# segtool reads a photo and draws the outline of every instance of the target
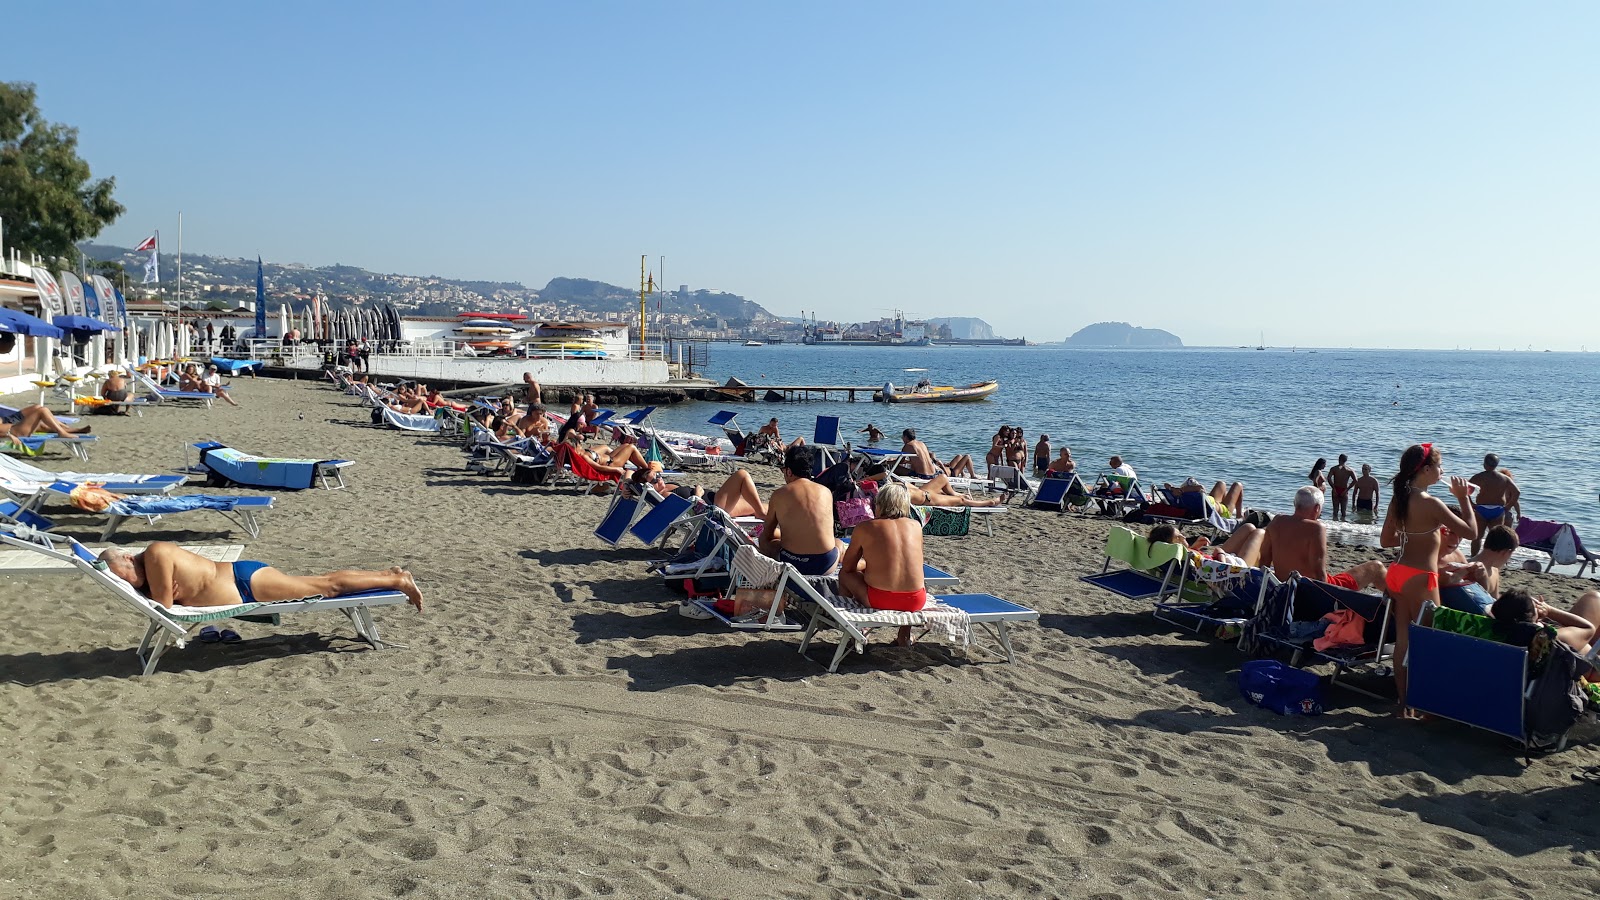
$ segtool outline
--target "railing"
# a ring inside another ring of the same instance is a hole
[[[537,356],[527,357],[481,354],[463,341],[423,339],[406,342],[388,342],[368,343],[371,357],[410,358],[453,358],[487,360],[493,359],[600,361],[669,360],[666,348],[659,343],[641,351],[636,345],[623,348],[604,346],[605,358],[593,357],[594,350],[539,350]],[[221,350],[216,355],[232,358],[266,359],[273,357],[320,357],[328,352],[340,353],[345,345],[340,342],[319,342],[310,341],[286,342],[278,338],[247,340],[244,350]]]

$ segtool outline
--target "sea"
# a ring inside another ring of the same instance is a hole
[[[1099,473],[1113,454],[1121,455],[1145,481],[1243,481],[1247,507],[1286,511],[1316,459],[1348,454],[1355,469],[1368,462],[1384,482],[1396,472],[1400,454],[1409,444],[1431,441],[1442,450],[1445,474],[1467,476],[1481,470],[1484,453],[1495,452],[1517,480],[1526,517],[1574,523],[1594,550],[1600,546],[1600,353],[1303,349],[1231,349],[1093,350],[1058,347],[840,347],[774,344],[759,347],[713,344],[705,375],[720,382],[733,375],[752,385],[913,385],[924,376],[940,386],[999,379],[1000,390],[985,401],[954,404],[885,404],[836,400],[783,403],[690,403],[662,408],[651,421],[659,428],[715,434],[705,421],[720,409],[734,410],[747,431],[776,415],[784,438],[811,437],[816,415],[839,415],[843,440],[865,442],[857,430],[874,423],[894,439],[904,427],[914,427],[939,458],[970,452],[982,473],[984,453],[999,425],[1021,426],[1031,447],[1041,432],[1049,435],[1053,448],[1070,447],[1082,473]]]

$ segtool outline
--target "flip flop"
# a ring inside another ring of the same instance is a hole
[[[221,642],[230,644],[242,642],[242,637],[236,632],[231,629],[223,629],[219,635]]]
[[[197,636],[197,641],[205,643],[215,643],[222,640],[222,636],[214,626],[207,625],[201,629]]]

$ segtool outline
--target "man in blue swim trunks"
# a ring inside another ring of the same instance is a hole
[[[810,478],[815,458],[812,446],[790,446],[785,453],[783,471],[785,486],[775,491],[768,502],[758,549],[762,554],[792,564],[801,574],[817,576],[831,574],[837,566],[841,545],[834,536],[834,504],[832,492]]]
[[[1501,589],[1501,573],[1509,563],[1511,555],[1519,546],[1518,537],[1510,528],[1501,525],[1493,527],[1485,537],[1483,550],[1470,560],[1463,559],[1454,547],[1460,540],[1447,528],[1443,529],[1439,569],[1439,592],[1442,605],[1449,608],[1487,616]]]
[[[1512,523],[1506,521],[1507,506],[1517,505],[1520,493],[1515,481],[1499,470],[1499,460],[1496,454],[1490,453],[1485,456],[1483,470],[1469,478],[1469,482],[1477,488],[1472,507],[1477,518],[1478,536],[1472,543],[1472,550],[1475,556],[1482,547],[1483,537],[1493,526]]]
[[[156,542],[140,553],[132,554],[115,547],[99,554],[108,569],[144,595],[168,608],[177,605],[189,607],[229,606],[243,603],[284,601],[319,595],[329,597],[371,590],[397,590],[405,594],[419,613],[422,609],[422,596],[410,573],[398,567],[384,571],[342,570],[314,576],[291,576],[261,562],[241,561],[233,563],[215,562],[169,542]]]

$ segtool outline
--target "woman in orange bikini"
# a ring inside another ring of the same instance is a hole
[[[1386,581],[1387,592],[1392,599],[1396,629],[1394,672],[1403,714],[1408,688],[1404,663],[1408,646],[1408,623],[1414,622],[1425,601],[1439,604],[1438,559],[1442,526],[1469,540],[1476,535],[1476,523],[1456,516],[1442,500],[1427,494],[1427,488],[1442,479],[1441,452],[1430,443],[1411,446],[1403,453],[1398,474],[1392,479],[1393,492],[1380,537],[1381,547],[1401,547],[1400,559],[1388,566]],[[1471,484],[1463,477],[1451,477],[1449,488],[1462,509],[1470,509]]]

